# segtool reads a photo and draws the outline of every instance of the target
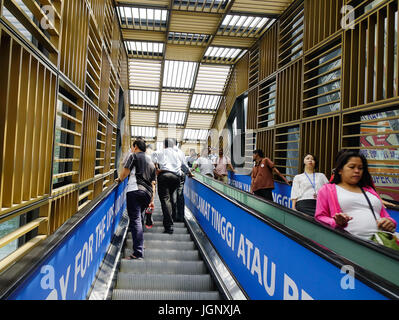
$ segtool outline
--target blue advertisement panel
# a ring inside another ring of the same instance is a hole
[[[383,295],[356,279],[351,272],[351,265],[341,269],[295,241],[286,235],[242,209],[202,184],[192,179],[187,179],[184,191],[186,205],[190,209],[218,252],[243,288],[251,299],[263,300],[272,299],[276,300],[339,299],[387,299]]]
[[[275,187],[273,191],[272,190],[273,198],[274,202],[286,207],[292,208],[292,202],[290,198],[291,194],[291,186],[286,184],[277,182],[274,182]],[[228,180],[229,185],[230,185],[243,191],[249,192],[251,184],[251,175],[241,175],[235,174],[229,171]]]
[[[13,300],[84,300],[86,297],[97,272],[100,266],[126,206],[125,196],[126,190],[126,181],[116,188],[92,210],[86,218],[69,234],[65,238],[62,242],[42,264],[32,274],[9,298]]]

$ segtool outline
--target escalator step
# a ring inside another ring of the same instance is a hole
[[[215,291],[200,292],[182,291],[142,291],[122,289],[114,289],[112,299],[115,300],[220,300],[221,298],[219,292]]]
[[[144,235],[146,241],[147,240],[160,240],[165,241],[169,240],[176,241],[191,241],[191,239],[190,234],[172,234],[154,233],[148,233]]]
[[[185,260],[185,261],[189,260],[193,261],[194,260],[200,260],[200,256],[198,250],[183,250],[185,251],[177,250],[168,250],[160,249],[146,248],[144,251],[144,259],[147,260],[152,260],[150,259],[157,260],[167,261],[174,260]],[[126,257],[132,254],[132,249],[125,249],[124,253]]]
[[[158,226],[154,225],[151,229],[146,229],[144,232],[144,237],[149,233],[163,233],[164,229],[164,227],[162,226]],[[189,234],[188,230],[185,228],[175,228],[174,226],[174,234]]]
[[[163,274],[206,274],[207,270],[205,265],[203,261],[176,261],[146,260],[132,261],[123,259],[121,262],[120,272],[127,273],[144,274],[142,273]]]
[[[156,274],[134,274],[119,272],[117,278],[116,289],[148,290],[168,290],[191,291],[211,291],[214,289],[211,277],[209,274],[199,275],[172,275],[168,274],[164,275]]]
[[[144,246],[146,249],[153,248],[163,249],[184,250],[195,250],[196,248],[194,242],[190,241],[184,241],[162,240],[144,240]],[[125,245],[129,248],[133,248],[133,241],[131,240],[127,240]]]

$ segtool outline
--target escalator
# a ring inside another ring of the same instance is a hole
[[[216,285],[201,254],[193,240],[184,222],[174,223],[174,234],[163,234],[162,214],[160,201],[156,197],[153,215],[154,224],[151,229],[144,228],[144,260],[129,260],[123,259],[132,253],[132,238],[129,231],[123,250],[123,254],[112,295],[112,300],[219,300],[223,298]]]

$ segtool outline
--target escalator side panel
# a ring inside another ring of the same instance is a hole
[[[314,252],[302,244],[300,239],[296,239],[292,236],[265,223],[250,213],[204,185],[192,179],[187,179],[184,190],[186,205],[191,211],[226,264],[247,294],[252,299],[374,299],[387,299],[383,294],[365,284],[357,278],[351,278],[348,283],[348,274],[341,272],[341,266],[337,266]]]

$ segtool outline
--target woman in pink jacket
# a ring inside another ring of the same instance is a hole
[[[348,151],[342,153],[337,160],[334,177],[330,184],[326,184],[319,190],[317,200],[315,218],[317,221],[335,228],[341,228],[354,235],[366,240],[370,239],[373,234],[380,230],[391,232],[395,232],[396,228],[396,221],[391,218],[383,205],[382,200],[374,189],[371,175],[368,170],[367,159],[361,154],[355,151]],[[373,206],[376,217],[374,217],[366,198],[365,193]]]

